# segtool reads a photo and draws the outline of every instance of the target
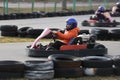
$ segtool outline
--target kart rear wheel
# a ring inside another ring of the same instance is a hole
[[[98,44],[98,43],[94,45],[94,48],[99,49],[105,49],[105,46],[101,44]]]

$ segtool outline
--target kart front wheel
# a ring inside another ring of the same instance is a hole
[[[88,26],[89,24],[87,20],[85,20],[82,22],[82,26]]]

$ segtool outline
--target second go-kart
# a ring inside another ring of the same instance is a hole
[[[120,17],[120,12],[116,12],[113,14],[110,15],[113,17]]]
[[[120,17],[120,9],[115,6],[114,5],[111,12],[111,16],[114,17]],[[120,6],[119,3],[120,5],[119,1],[117,5]]]
[[[81,21],[83,22],[81,23],[82,25],[83,26],[97,27],[117,27],[117,25],[120,25],[120,22],[115,21],[117,20],[112,20],[111,16],[109,15],[111,14],[105,13],[103,14],[108,16],[106,17],[110,19],[110,23],[109,21],[101,20],[96,20],[95,17],[97,16],[94,15],[89,17],[91,18],[88,20]]]
[[[49,55],[56,54],[67,54],[80,57],[87,56],[103,56],[107,54],[107,49],[103,44],[97,43],[96,44],[95,37],[96,36],[92,36],[88,34],[80,35],[78,37],[74,38],[71,40],[69,45],[64,45],[60,47],[60,50],[57,50],[51,47],[50,49],[49,45],[51,44],[44,45],[44,47],[42,43],[38,44],[36,43],[40,42],[38,41],[50,33],[52,31],[48,28],[46,28],[41,34],[41,35],[36,38],[32,45],[27,46],[27,53],[29,57],[48,57]]]

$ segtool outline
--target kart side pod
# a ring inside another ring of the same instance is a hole
[[[87,45],[83,44],[79,45],[64,45],[60,47],[60,50],[76,50],[87,49]]]

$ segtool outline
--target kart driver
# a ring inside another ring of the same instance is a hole
[[[112,22],[112,20],[109,12],[105,10],[107,9],[103,6],[99,6],[95,13],[95,20],[108,22]]]
[[[57,35],[58,38],[59,39],[52,44],[52,48],[53,46],[54,48],[59,50],[60,46],[68,44],[71,39],[78,36],[78,32],[80,31],[79,26],[78,28],[76,19],[72,18],[68,18],[66,21],[66,27],[64,33],[63,33],[59,31],[52,31],[53,34]]]
[[[112,14],[117,13],[115,12],[119,12],[120,14],[120,2],[117,2],[115,6],[112,7]]]

